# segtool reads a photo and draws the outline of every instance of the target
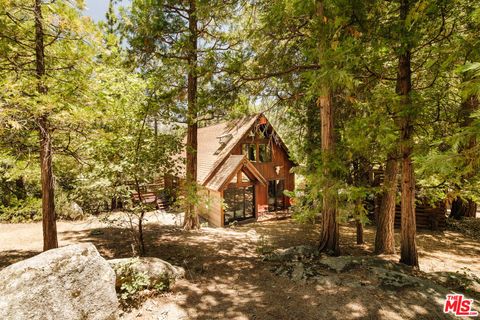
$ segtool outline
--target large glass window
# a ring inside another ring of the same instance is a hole
[[[224,221],[226,226],[233,221],[238,220],[242,220],[256,217],[254,207],[255,203],[254,196],[254,189],[253,185],[248,187],[230,188],[224,189]]]
[[[270,145],[266,144],[259,144],[259,162],[271,162],[272,160],[272,156],[271,149]]]

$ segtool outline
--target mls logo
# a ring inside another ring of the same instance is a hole
[[[478,312],[473,310],[473,305],[474,299],[466,299],[463,294],[448,294],[445,301],[444,306],[444,313],[452,313],[456,316],[468,316],[472,317],[478,316]]]

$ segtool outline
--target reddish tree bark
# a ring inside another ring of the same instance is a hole
[[[41,191],[42,189],[42,212],[43,236],[44,242],[43,249],[44,251],[58,247],[54,195],[54,179],[52,165],[52,147],[51,130],[49,124],[47,115],[42,115],[37,120],[37,124],[39,129],[40,147]],[[35,34],[36,74],[38,81],[37,92],[42,95],[46,94],[48,90],[44,83],[45,69],[44,36],[42,10],[42,0],[35,0],[34,12],[35,18]]]
[[[340,255],[339,240],[339,226],[337,222],[337,216],[336,201],[331,180],[332,174],[330,171],[328,163],[331,159],[334,149],[333,122],[332,96],[330,91],[328,94],[319,98],[318,103],[320,107],[321,121],[321,146],[325,168],[324,169],[324,174],[326,178],[326,183],[324,187],[323,198],[322,227],[321,231],[319,249],[333,255]]]
[[[377,226],[375,240],[375,254],[395,254],[394,224],[395,216],[395,209],[397,186],[398,162],[395,155],[389,155],[386,166],[383,185],[384,190],[382,194],[379,214],[377,217]]]
[[[337,222],[336,195],[333,189],[333,176],[328,164],[332,159],[334,152],[333,119],[333,113],[332,92],[326,83],[321,89],[320,96],[317,100],[317,104],[320,108],[321,134],[321,146],[324,169],[324,175],[326,182],[323,188],[322,226],[320,235],[319,250],[332,255],[340,255],[339,240],[339,226]],[[324,4],[322,0],[316,0],[316,14],[320,22],[320,38],[318,42],[318,48],[320,61],[325,50],[327,39],[327,29],[325,25],[327,21],[324,10]]]
[[[398,69],[396,91],[400,98],[400,125],[401,137],[400,142],[401,146],[402,168],[401,191],[402,191],[401,202],[401,253],[400,262],[413,267],[418,267],[418,256],[415,239],[416,234],[415,195],[415,180],[412,160],[413,142],[412,136],[413,132],[413,123],[412,108],[410,96],[412,87],[411,82],[411,54],[410,45],[405,43],[401,43],[401,52],[398,57]],[[406,30],[406,21],[410,8],[408,0],[402,0],[400,7],[400,18]]]
[[[187,201],[185,211],[185,215],[183,227],[187,230],[200,228],[198,214],[196,211],[194,198],[197,196],[197,148],[198,150],[197,133],[198,129],[197,118],[198,113],[197,106],[197,88],[198,78],[196,69],[198,56],[197,48],[198,44],[198,27],[196,7],[196,0],[189,0],[190,8],[188,13],[189,17],[189,37],[188,60],[188,103],[187,120],[188,126],[187,131],[186,160],[186,185]]]
[[[359,245],[364,244],[363,227],[363,223],[362,225],[361,221],[357,220],[356,223],[356,243]]]

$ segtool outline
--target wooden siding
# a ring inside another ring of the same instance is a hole
[[[221,192],[210,190],[204,187],[199,186],[198,194],[200,198],[198,207],[198,211],[199,215],[208,221],[209,225],[217,227],[222,227],[224,223],[223,218],[223,197]]]
[[[416,215],[416,225],[417,229],[442,230],[446,230],[446,207],[444,202],[440,202],[434,207],[430,205],[422,204],[417,204],[415,209]],[[400,228],[401,222],[401,206],[396,204],[395,213],[395,228]]]
[[[240,140],[238,144],[232,149],[231,154],[234,155],[242,155],[242,144],[270,144],[272,147],[272,161],[263,163],[259,162],[251,162],[267,181],[274,180],[284,180],[284,186],[285,190],[293,191],[294,187],[294,174],[289,172],[293,166],[293,164],[283,147],[271,140],[265,139],[253,138],[247,136]],[[268,211],[268,182],[266,186],[259,184],[256,185],[256,191],[257,213]],[[291,205],[290,200],[287,196],[284,196],[284,204],[287,206]],[[276,168],[278,165],[280,169],[277,175]]]

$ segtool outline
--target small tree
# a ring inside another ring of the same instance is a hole
[[[27,3],[19,0],[1,0],[0,6],[0,84],[3,88],[0,94],[0,125],[4,126],[8,135],[16,135],[23,144],[21,150],[33,150],[37,152],[40,166],[43,226],[44,250],[58,247],[54,196],[55,184],[53,165],[56,147],[54,141],[63,135],[67,135],[79,107],[88,104],[87,91],[91,71],[89,67],[93,60],[92,49],[96,42],[96,31],[90,20],[81,17],[82,8],[78,2],[73,3],[64,0],[52,1],[35,0]],[[36,138],[24,132],[37,132]],[[37,140],[37,146],[32,146],[33,140]],[[18,149],[18,144],[9,147]]]
[[[122,55],[117,53],[117,57],[107,55],[103,57],[105,64],[97,70],[98,85],[97,90],[103,93],[97,97],[98,112],[102,115],[91,129],[91,138],[88,143],[86,156],[88,165],[83,173],[85,185],[79,187],[89,190],[99,181],[104,182],[96,188],[96,192],[103,194],[105,199],[119,199],[123,204],[123,210],[127,219],[114,219],[113,222],[129,229],[135,244],[137,253],[141,255],[145,255],[144,226],[145,213],[154,207],[145,204],[142,195],[142,187],[156,178],[162,178],[166,173],[174,174],[176,165],[173,156],[179,152],[180,145],[179,136],[175,131],[164,130],[160,132],[154,128],[155,109],[149,100],[147,82],[130,70],[121,66]],[[132,194],[137,193],[138,201],[133,201]]]

